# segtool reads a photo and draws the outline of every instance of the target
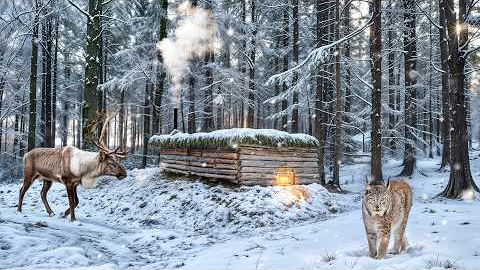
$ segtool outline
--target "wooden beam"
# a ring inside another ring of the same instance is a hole
[[[220,175],[208,173],[196,172],[187,172],[183,170],[180,170],[172,168],[163,168],[164,171],[176,173],[186,175],[195,175],[197,176],[210,178],[223,179],[229,180],[232,182],[237,182],[234,175]]]

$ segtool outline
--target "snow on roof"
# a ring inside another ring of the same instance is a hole
[[[179,132],[173,133],[170,135],[155,135],[150,138],[149,144],[156,148],[171,148],[194,147],[198,148],[221,147],[230,147],[235,148],[241,145],[253,145],[275,147],[317,147],[319,144],[318,140],[312,136],[300,133],[292,134],[282,131],[271,129],[232,128],[228,129],[219,130],[207,133],[195,133],[191,134]]]

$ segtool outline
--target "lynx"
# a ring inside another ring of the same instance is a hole
[[[367,182],[364,195],[362,199],[362,213],[368,241],[369,253],[369,257],[377,259],[381,259],[385,257],[389,243],[390,235],[393,231],[395,241],[392,253],[396,254],[402,251],[406,250],[408,244],[405,234],[405,230],[407,223],[409,214],[412,204],[412,192],[410,186],[405,182],[399,179],[388,181],[387,187],[382,184],[378,185],[371,185]]]

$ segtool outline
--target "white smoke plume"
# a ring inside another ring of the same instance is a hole
[[[194,7],[188,2],[184,2],[178,6],[177,14],[182,18],[179,21],[173,37],[164,39],[157,44],[157,49],[161,51],[164,64],[168,73],[171,77],[173,99],[178,106],[180,99],[181,84],[189,65],[189,61],[194,58],[198,58],[202,57],[208,52],[215,51],[219,46],[219,40],[216,35],[217,29],[215,21],[209,11]]]

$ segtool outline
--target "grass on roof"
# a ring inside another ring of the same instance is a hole
[[[242,145],[249,145],[271,147],[294,147],[305,148],[318,147],[319,143],[317,139],[307,134],[290,134],[286,132],[270,129],[258,129],[237,128],[220,130],[207,133],[198,133],[190,134],[178,132],[171,135],[156,135],[151,137],[149,141],[151,148],[156,149],[165,148],[163,149],[182,148],[216,148],[218,147],[234,149]]]

